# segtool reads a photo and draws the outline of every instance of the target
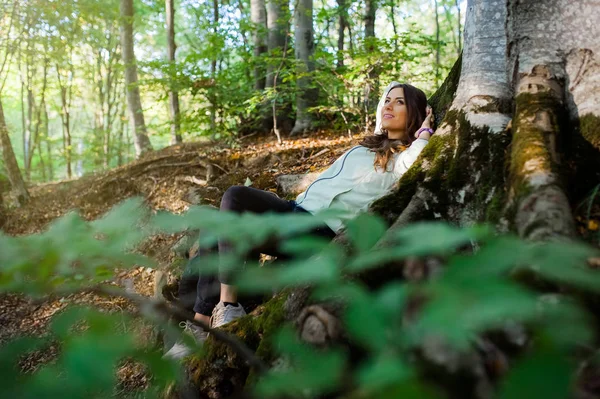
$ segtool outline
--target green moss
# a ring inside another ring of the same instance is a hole
[[[398,188],[393,192],[372,204],[371,210],[381,215],[391,224],[408,204],[420,184],[435,195],[432,211],[441,214],[443,218],[449,218],[448,212],[451,207],[464,204],[469,208],[477,220],[496,223],[502,215],[502,207],[506,197],[505,183],[508,170],[506,151],[510,142],[509,132],[491,133],[488,128],[472,127],[463,111],[451,110],[445,114],[444,123],[453,133],[440,136],[434,135],[415,164],[400,180]],[[422,170],[424,161],[429,164],[427,171]],[[460,193],[463,201],[456,203]],[[477,181],[474,175],[478,175]]]
[[[455,63],[450,72],[440,87],[428,100],[434,111],[436,124],[439,124],[445,117],[446,112],[449,110],[455,95],[459,82],[462,64],[462,53]]]
[[[559,101],[552,95],[548,93],[523,93],[516,97],[515,117],[513,121],[513,128],[515,132],[512,143],[510,171],[511,186],[516,197],[526,195],[531,191],[527,181],[530,174],[524,170],[526,163],[532,160],[536,160],[536,170],[559,173],[548,149],[550,137],[558,138],[561,124],[561,120],[564,116]],[[540,129],[533,123],[539,112],[546,112],[550,117],[551,131],[547,132]]]
[[[595,148],[600,151],[600,117],[592,114],[587,114],[580,117],[580,130],[583,137]]]
[[[272,346],[271,344],[273,335],[282,324],[284,320],[284,305],[287,295],[285,292],[278,295],[260,307],[258,316],[249,315],[239,319],[223,327],[226,332],[236,335],[249,348],[255,351],[256,355],[268,364],[273,358]],[[240,358],[229,346],[210,336],[204,345],[205,354],[201,359],[195,358],[189,359],[189,365],[192,372],[192,381],[198,386],[207,375],[214,372],[213,367],[220,362],[227,362],[220,368],[235,370],[241,380],[250,382],[256,378],[254,374],[250,374],[250,378],[247,381],[250,371],[244,359]]]

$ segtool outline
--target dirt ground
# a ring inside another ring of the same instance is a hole
[[[140,159],[118,168],[72,180],[35,185],[29,188],[32,199],[25,207],[5,209],[4,222],[0,227],[4,233],[15,236],[33,234],[43,231],[50,222],[75,209],[87,220],[93,220],[104,214],[116,204],[129,197],[141,195],[154,210],[166,210],[176,213],[184,212],[193,204],[219,206],[220,199],[225,190],[232,185],[243,185],[250,179],[252,187],[275,192],[283,197],[277,186],[276,177],[283,174],[300,174],[324,169],[348,149],[360,141],[361,136],[350,137],[332,132],[321,132],[313,136],[286,140],[280,146],[273,137],[254,136],[240,140],[236,146],[229,147],[213,143],[186,143],[165,148],[147,155]],[[68,306],[73,304],[88,305],[110,312],[135,312],[135,306],[122,298],[105,298],[87,292],[62,298],[53,297],[34,301],[21,295],[7,294],[0,295],[0,345],[18,336],[28,335],[43,336],[53,316]],[[156,270],[165,271],[171,280],[178,271],[173,269],[178,259],[172,248],[182,235],[155,236],[143,243],[140,251],[158,261],[158,269],[138,268],[117,272],[114,282],[122,286],[133,287],[138,294],[153,296]],[[119,390],[127,391],[142,388],[148,381],[142,367],[126,362],[119,370]],[[54,346],[47,350],[35,353],[20,362],[24,371],[32,372],[56,357],[59,348]],[[140,333],[152,336],[152,329],[141,323]]]

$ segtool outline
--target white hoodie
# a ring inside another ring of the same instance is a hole
[[[297,196],[296,201],[299,206],[312,213],[328,208],[340,209],[346,211],[348,216],[341,219],[331,219],[326,221],[327,225],[337,233],[342,229],[344,220],[351,219],[360,213],[367,211],[370,204],[387,193],[398,180],[412,165],[429,141],[424,139],[417,139],[403,152],[395,154],[393,158],[393,169],[389,171],[383,171],[379,168],[374,168],[375,153],[363,146],[356,146],[347,151],[326,170],[302,193]],[[393,81],[384,91],[378,106],[376,128],[375,134],[381,134],[381,109],[386,96],[392,86],[399,83]]]

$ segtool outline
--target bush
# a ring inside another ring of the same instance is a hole
[[[435,390],[419,377],[423,371],[414,354],[433,351],[441,356],[459,356],[474,352],[479,335],[514,324],[524,325],[533,339],[499,387],[499,397],[567,397],[575,365],[569,355],[578,346],[591,343],[593,336],[590,316],[581,304],[565,295],[541,293],[520,282],[524,275],[584,292],[600,292],[600,275],[584,267],[587,258],[597,255],[597,251],[579,243],[528,243],[511,236],[496,236],[491,228],[480,226],[461,229],[441,223],[418,223],[390,233],[380,217],[364,214],[349,222],[346,233],[351,246],[345,249],[339,244],[300,236],[333,215],[330,210],[314,217],[304,214],[230,214],[206,207],[194,207],[184,215],[151,212],[137,199],[124,202],[99,220],[87,222],[73,212],[54,222],[45,233],[21,237],[0,236],[0,292],[14,292],[36,297],[86,291],[128,294],[109,285],[117,267],[154,266],[152,259],[135,253],[136,246],[152,235],[198,229],[207,232],[198,239],[201,246],[212,247],[221,236],[235,244],[235,250],[226,258],[206,257],[202,270],[216,270],[220,262],[238,264],[248,250],[275,235],[284,240],[285,251],[301,256],[276,268],[249,268],[239,279],[241,291],[258,292],[311,284],[315,301],[331,300],[344,304],[343,323],[349,342],[319,350],[300,341],[290,326],[282,326],[275,345],[288,366],[261,377],[254,387],[256,397],[310,397],[343,392],[365,397],[439,397]],[[131,318],[85,308],[71,308],[53,319],[48,337],[21,337],[0,347],[0,382],[7,397],[104,397],[114,393],[116,367],[125,359],[144,364],[153,377],[144,396],[155,396],[183,375],[176,364],[163,358],[154,346],[136,341]],[[434,255],[444,260],[445,266],[426,282],[386,281],[371,289],[355,277],[394,261]],[[60,344],[59,358],[27,376],[18,371],[18,362],[25,355],[55,342]],[[140,308],[142,315],[153,323],[164,326],[149,298]],[[385,245],[378,244],[385,235]]]

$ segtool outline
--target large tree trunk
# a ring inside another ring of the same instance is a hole
[[[12,188],[17,194],[19,205],[25,204],[29,199],[29,194],[27,190],[12,147],[3,111],[2,103],[0,97],[0,150],[1,148],[4,162]]]
[[[180,112],[178,92],[173,82],[175,71],[175,54],[176,50],[174,22],[175,9],[174,6],[174,0],[166,0],[166,14],[168,58],[171,68],[171,72],[172,76],[170,77],[169,102],[172,121],[171,122],[171,144],[182,143],[182,137],[180,131]]]
[[[264,63],[258,58],[267,51],[267,38],[266,34],[267,20],[267,14],[264,0],[251,0],[251,21],[253,25],[253,39],[255,63],[254,72],[254,86],[256,90],[264,90],[266,81],[265,74]]]
[[[127,99],[136,155],[138,157],[144,153],[152,150],[152,145],[147,135],[140,95],[138,83],[137,69],[133,46],[133,17],[134,13],[133,4],[133,0],[121,0],[121,36],[122,56],[125,67],[125,79],[127,87]]]
[[[479,0],[469,0],[462,56],[436,94],[429,99],[439,126],[422,154],[408,172],[402,176],[396,190],[372,204],[370,211],[384,216],[392,230],[421,219],[441,219],[462,227],[482,222],[494,223],[499,231],[511,231],[528,240],[569,239],[576,235],[572,209],[600,180],[600,103],[596,100],[600,89],[600,41],[600,24],[588,24],[584,21],[600,21],[600,5],[589,2],[569,3],[563,0],[530,1],[510,0],[506,2]],[[217,397],[215,389],[245,380],[248,370],[243,361],[222,348],[222,344],[208,342],[210,355],[194,375],[199,387],[210,397]],[[475,398],[491,397],[494,386],[488,383],[483,358],[475,357],[461,366],[449,359],[438,359],[438,369],[446,369],[449,380],[461,374],[461,370],[452,367],[470,367],[472,387],[461,387],[468,395],[449,394],[448,397]],[[306,289],[297,289],[287,296],[285,306],[278,297],[266,305],[266,309],[282,305],[287,318],[294,319],[310,302]],[[246,329],[242,333],[256,346],[257,332]],[[375,275],[381,279],[381,270],[373,270],[360,277],[368,281]],[[311,318],[312,328],[328,331],[327,326],[315,326],[323,318]],[[256,318],[257,329],[261,329],[268,312]],[[303,332],[309,318],[296,318]],[[217,354],[227,353],[227,361],[217,362]],[[475,389],[482,380],[489,391]],[[597,393],[582,397],[597,397]]]
[[[312,117],[307,109],[313,104],[316,97],[316,91],[312,86],[311,74],[314,69],[314,63],[312,59],[314,51],[313,8],[313,0],[299,0],[297,3],[297,8],[294,13],[295,35],[295,54],[297,62],[297,88],[296,105],[297,109],[295,125],[291,133],[293,135],[306,132],[312,130]]]

